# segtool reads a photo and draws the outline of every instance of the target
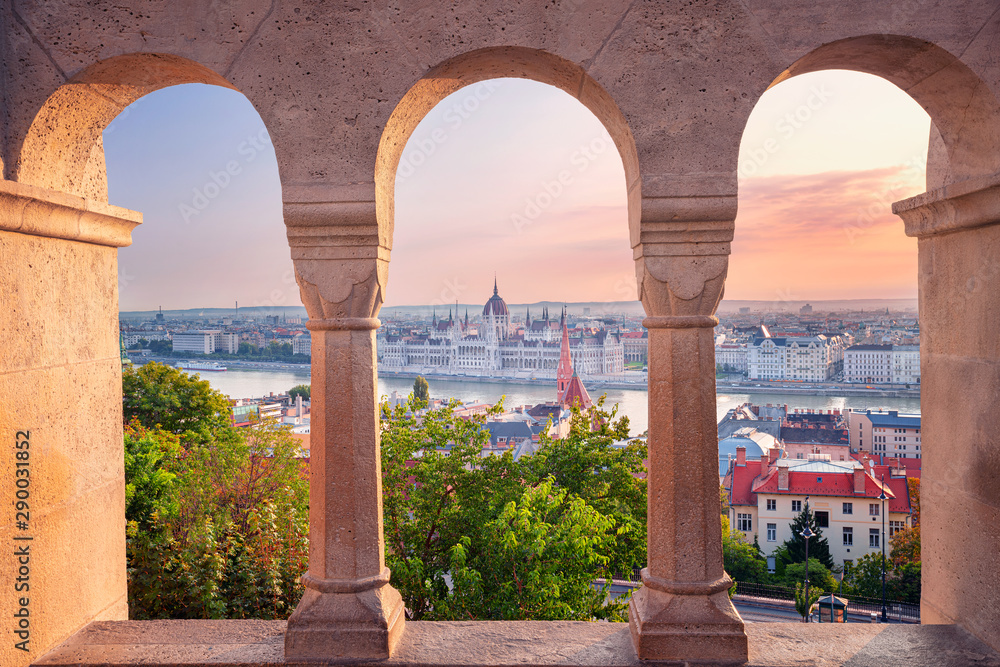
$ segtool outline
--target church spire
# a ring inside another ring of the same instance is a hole
[[[498,291],[496,273],[495,275],[494,286],[493,295],[496,296],[498,295]]]
[[[526,316],[525,321],[526,327],[530,327],[531,321],[530,312],[530,308],[526,306]]]
[[[562,336],[560,356],[557,371],[557,401],[562,403],[567,389],[573,376],[573,371],[570,350],[568,331],[564,312],[562,319]]]

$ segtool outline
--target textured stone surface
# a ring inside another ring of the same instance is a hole
[[[1000,648],[1000,627],[990,615],[1000,604],[997,564],[998,457],[1000,357],[995,331],[1000,314],[995,178],[1000,166],[1000,19],[995,0],[850,4],[850,11],[805,0],[725,0],[610,3],[593,0],[515,0],[505,3],[264,1],[79,3],[14,1],[0,7],[4,178],[0,193],[0,333],[0,397],[4,434],[29,422],[49,448],[40,460],[40,496],[49,499],[52,574],[64,596],[50,598],[53,622],[34,636],[41,650],[93,619],[124,614],[117,357],[115,245],[123,245],[136,218],[108,208],[101,131],[128,103],[165,86],[195,82],[231,87],[247,95],[267,126],[278,157],[290,246],[302,295],[311,319],[327,323],[314,333],[314,442],[311,585],[315,591],[297,618],[339,640],[333,621],[365,618],[391,648],[399,604],[385,585],[372,596],[351,587],[381,573],[378,446],[374,415],[374,364],[371,332],[337,320],[373,319],[385,298],[393,227],[394,164],[413,126],[443,96],[486,78],[511,75],[546,82],[577,98],[607,127],[623,158],[628,190],[628,218],[640,299],[657,322],[650,340],[650,571],[665,589],[638,605],[666,629],[709,620],[739,630],[724,601],[705,592],[720,580],[717,478],[705,459],[714,447],[714,365],[706,321],[722,296],[735,220],[739,145],[746,119],[767,87],[789,76],[833,68],[870,72],[896,83],[930,112],[935,128],[929,183],[942,187],[933,206],[911,201],[919,241],[925,428],[924,619],[955,622]],[[21,667],[30,656],[12,655],[5,635],[0,661]],[[718,655],[686,644],[683,657]],[[30,391],[43,397],[30,408],[18,407]],[[23,190],[27,185],[58,190],[41,197]],[[0,568],[5,577],[14,562],[4,555]]]
[[[127,619],[124,518],[125,499],[121,412],[121,366],[118,343],[116,247],[136,222],[131,211],[113,219],[111,207],[5,182],[0,188],[0,228],[22,228],[16,223],[30,218],[31,234],[0,230],[0,345],[2,349],[0,372],[0,492],[4,507],[0,529],[0,581],[7,594],[0,596],[0,665],[25,664],[93,619]],[[18,527],[14,503],[18,451],[28,451],[27,528]],[[65,239],[79,233],[81,219],[97,209],[105,219],[108,246]],[[16,650],[13,618],[22,597],[28,600],[30,652]],[[28,450],[15,450],[16,431],[30,431]],[[29,563],[22,563],[13,553],[20,546],[29,546]],[[29,568],[28,581],[15,582],[22,564]],[[14,591],[15,583],[28,583],[28,590]]]
[[[402,666],[440,665],[445,667],[591,665],[634,667],[644,664],[687,664],[639,661],[636,655],[625,623],[548,622],[410,622],[394,656],[390,660],[364,664]],[[896,625],[767,623],[748,625],[751,667],[956,667],[973,664],[988,667],[1000,667],[1000,655],[955,626],[916,626]],[[282,654],[283,621],[151,621],[94,623],[35,663],[49,667],[76,665],[140,665],[144,667],[210,665],[219,666],[311,664],[286,661]]]

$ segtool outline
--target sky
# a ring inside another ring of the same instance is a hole
[[[635,300],[635,281],[626,221],[624,174],[620,157],[600,122],[576,100],[556,88],[530,81],[502,79],[460,90],[433,109],[416,129],[405,150],[396,177],[396,220],[386,305],[477,303],[490,297],[494,275],[507,302]],[[794,77],[769,90],[756,105],[741,142],[738,216],[726,292],[726,299],[778,300],[916,297],[916,243],[903,235],[901,221],[890,213],[891,202],[922,192],[929,118],[906,94],[880,78],[852,72],[830,71]],[[133,310],[269,305],[300,306],[281,218],[280,185],[275,157],[265,127],[247,99],[233,90],[196,84],[166,88],[138,100],[104,130],[110,202],[144,212],[144,222],[133,234],[134,245],[119,252],[120,309]]]

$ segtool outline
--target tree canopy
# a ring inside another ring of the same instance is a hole
[[[414,405],[418,408],[422,408],[427,406],[429,402],[429,385],[426,379],[419,375],[414,381],[413,390]]]
[[[216,430],[228,426],[231,422],[231,411],[228,399],[221,393],[211,388],[208,382],[173,367],[155,362],[151,362],[141,366],[125,368],[123,372],[123,419],[126,424],[135,423],[149,429],[157,429],[182,436],[185,441],[197,437],[206,437]]]
[[[792,536],[782,544],[776,554],[778,558],[782,559],[785,565],[804,562],[806,558],[806,540],[801,534],[808,525],[814,535],[809,540],[809,559],[815,558],[829,570],[834,570],[834,562],[830,552],[828,541],[823,535],[814,515],[810,510],[809,503],[805,502],[803,509],[790,525]]]
[[[382,447],[386,557],[392,572],[392,584],[401,592],[412,619],[565,619],[624,618],[624,602],[608,603],[606,591],[594,589],[593,581],[645,561],[645,482],[634,475],[641,470],[646,447],[641,443],[617,446],[628,430],[627,421],[601,409],[574,413],[569,435],[561,441],[542,436],[537,453],[515,461],[511,452],[482,458],[480,451],[489,438],[484,416],[463,420],[454,417],[454,405],[429,412],[418,420],[406,404],[392,410],[384,403]]]
[[[287,391],[293,402],[298,396],[302,396],[303,400],[310,400],[311,392],[311,385],[307,384],[299,384]]]

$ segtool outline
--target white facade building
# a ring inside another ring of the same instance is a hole
[[[378,356],[380,368],[388,371],[414,368],[450,374],[555,377],[559,361],[562,326],[560,322],[549,319],[547,313],[539,320],[526,322],[524,335],[515,335],[506,303],[499,295],[495,284],[493,295],[484,307],[482,321],[476,330],[466,317],[464,323],[450,315],[447,320],[433,320],[431,330],[425,334],[408,336],[380,333],[378,337]],[[621,334],[616,331],[600,330],[593,334],[572,334],[569,340],[572,365],[582,377],[624,373],[625,356]]]
[[[223,332],[216,330],[203,330],[201,331],[193,331],[177,332],[172,335],[172,349],[176,352],[182,352],[196,354],[209,354],[215,352],[216,337]]]
[[[784,380],[822,382],[832,378],[841,368],[844,347],[842,338],[838,336],[815,335],[811,336],[772,337],[766,327],[762,326],[746,348],[748,378],[754,380]]]
[[[920,384],[920,354],[919,345],[894,345],[892,351],[892,381],[896,384]]]

